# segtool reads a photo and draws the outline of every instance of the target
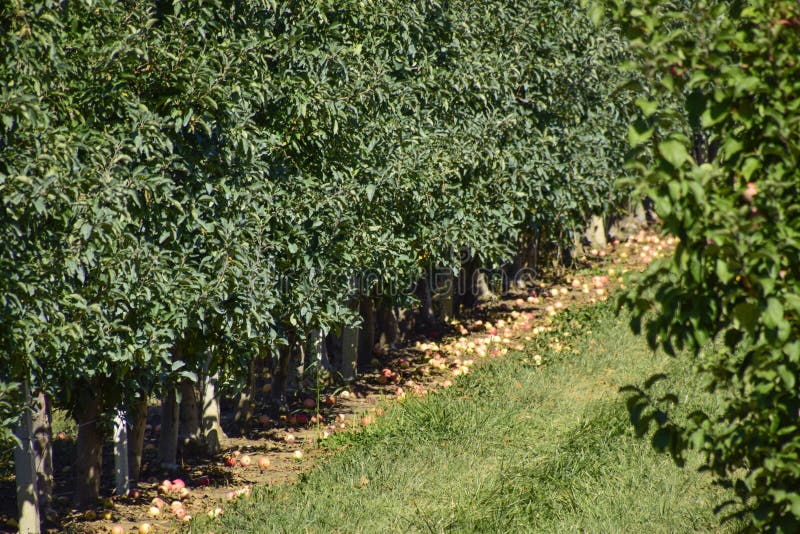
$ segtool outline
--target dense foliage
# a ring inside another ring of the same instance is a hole
[[[576,1],[534,0],[508,2],[361,1],[277,2],[79,0],[72,2],[10,0],[0,7],[0,371],[7,392],[23,381],[79,414],[90,396],[104,413],[175,386],[176,381],[219,369],[238,377],[256,355],[308,334],[358,320],[351,307],[359,277],[404,287],[433,267],[458,270],[463,249],[488,265],[505,262],[515,251],[518,236],[535,231],[568,239],[582,228],[587,216],[618,205],[623,198],[611,187],[620,170],[627,109],[613,89],[620,80],[621,40],[610,28],[596,29]],[[16,407],[7,394],[0,406]],[[4,433],[13,424],[2,415]]]
[[[652,82],[649,96],[638,101],[641,114],[629,133],[635,150],[631,164],[642,179],[642,189],[653,199],[665,231],[681,240],[674,258],[653,264],[624,302],[635,311],[634,328],[644,328],[652,346],[661,346],[669,352],[686,347],[692,349],[711,389],[727,399],[723,413],[696,413],[688,426],[680,426],[668,417],[668,405],[678,399],[670,395],[658,399],[642,389],[631,398],[632,415],[642,431],[654,423],[658,429],[653,440],[681,462],[688,447],[704,451],[707,465],[724,483],[733,486],[740,501],[733,512],[750,517],[755,528],[791,532],[800,528],[800,432],[798,428],[800,359],[800,179],[798,168],[800,156],[800,6],[797,2],[756,0],[732,2],[701,0],[682,2],[621,1],[609,3],[629,35],[637,57],[634,67]]]

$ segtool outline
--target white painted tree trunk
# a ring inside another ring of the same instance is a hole
[[[37,482],[37,472],[35,462],[36,455],[33,444],[33,420],[31,412],[28,408],[31,401],[30,391],[26,383],[24,393],[26,406],[16,432],[16,436],[22,444],[15,447],[15,458],[17,497],[19,516],[19,532],[25,534],[41,532],[41,525],[40,521]]]
[[[315,330],[312,335],[315,341],[315,358],[317,366],[321,369],[324,369],[330,372],[334,369],[329,359],[326,342],[326,333],[320,330]]]
[[[599,215],[592,215],[589,222],[586,232],[586,236],[592,247],[600,249],[606,247],[607,243],[604,219]]]
[[[114,466],[116,495],[122,496],[127,495],[130,488],[129,465],[128,434],[127,423],[124,411],[119,410],[114,421]]]
[[[37,485],[40,511],[46,511],[52,506],[53,483],[54,485],[53,470],[52,431],[48,403],[46,395],[40,391],[35,402],[36,409],[32,415],[33,421],[33,444],[36,455]]]
[[[202,403],[202,414],[201,421],[204,444],[209,454],[215,454],[221,450],[223,442],[228,439],[221,426],[220,411],[218,398],[216,392],[216,385],[218,378],[218,374],[205,377],[203,386]]]

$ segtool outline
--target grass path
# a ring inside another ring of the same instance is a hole
[[[238,502],[217,519],[192,522],[193,532],[488,532],[689,532],[724,531],[711,509],[725,496],[696,470],[696,459],[685,469],[676,468],[667,456],[653,453],[648,442],[633,438],[619,386],[640,382],[657,371],[670,373],[670,384],[691,392],[694,400],[684,411],[700,406],[714,410],[714,398],[703,394],[683,362],[651,353],[642,340],[630,335],[624,318],[618,318],[608,305],[563,322],[557,330],[538,338],[526,350],[499,360],[487,361],[474,373],[459,379],[454,386],[421,400],[411,399],[393,405],[380,422],[357,433],[333,437],[329,447],[344,449],[322,462],[296,485],[258,489],[250,499]],[[543,365],[537,365],[534,353],[542,357]]]

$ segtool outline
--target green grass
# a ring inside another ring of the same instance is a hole
[[[198,532],[559,532],[692,532],[733,530],[734,525],[721,526],[711,510],[726,496],[696,469],[700,460],[692,457],[687,468],[676,468],[668,456],[653,452],[648,441],[634,439],[619,386],[640,382],[657,371],[670,373],[670,385],[685,393],[683,412],[699,407],[715,411],[715,398],[703,393],[684,360],[675,360],[650,352],[642,340],[630,335],[625,318],[618,318],[607,305],[538,340],[527,354],[513,354],[504,360],[488,362],[453,387],[421,400],[410,399],[394,407],[380,423],[353,435],[335,438],[332,447],[348,446],[320,464],[295,485],[257,489],[250,500],[238,502],[216,521],[198,520],[191,528]],[[545,346],[556,339],[569,348],[556,353]],[[537,368],[530,355],[537,350],[546,364]]]

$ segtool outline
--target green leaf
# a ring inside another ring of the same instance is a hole
[[[663,158],[669,162],[674,168],[679,168],[689,159],[689,155],[683,143],[672,138],[671,140],[662,141],[658,146],[659,152]]]
[[[743,302],[736,305],[733,310],[733,316],[737,324],[743,329],[751,333],[754,331],[758,321],[760,310],[757,305],[749,302]]]
[[[776,298],[772,297],[767,300],[767,305],[763,315],[764,323],[767,327],[774,328],[784,321],[784,309],[782,303]]]
[[[654,127],[650,126],[645,122],[641,120],[638,120],[629,126],[628,131],[628,141],[632,147],[637,147],[649,140],[652,137],[655,130]]]

